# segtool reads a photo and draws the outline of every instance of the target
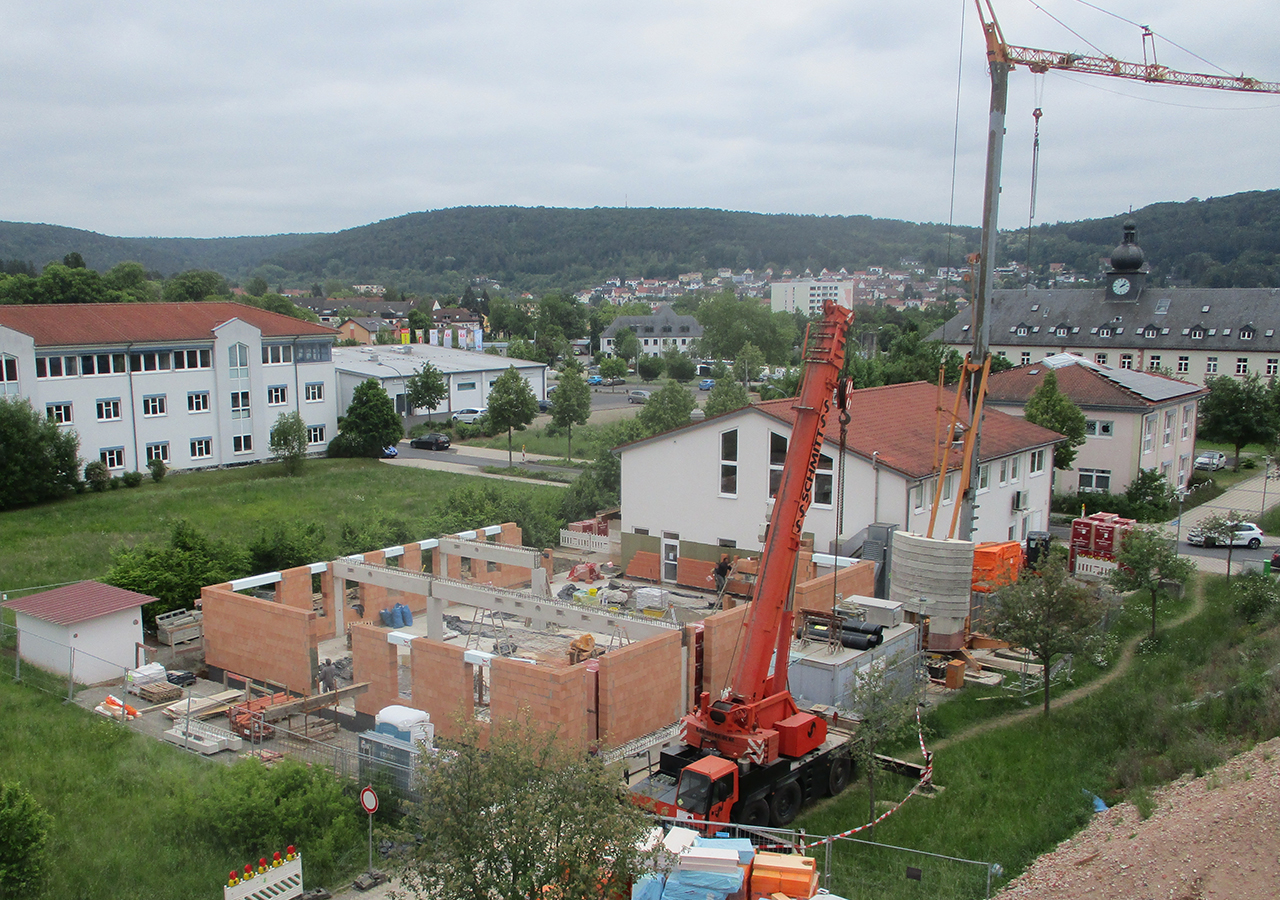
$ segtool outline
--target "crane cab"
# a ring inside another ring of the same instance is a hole
[[[738,798],[738,767],[732,761],[716,756],[704,756],[681,770],[676,791],[674,816],[681,820],[699,820],[721,823],[728,822]]]

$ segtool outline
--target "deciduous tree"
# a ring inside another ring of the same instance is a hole
[[[626,890],[631,878],[641,871],[643,859],[639,844],[650,823],[644,811],[622,798],[616,777],[595,757],[562,747],[553,736],[524,722],[497,724],[486,746],[482,747],[478,727],[467,722],[460,740],[443,742],[448,752],[423,756],[423,797],[409,830],[422,838],[411,842],[401,884],[416,898],[450,897],[459,900],[526,900],[547,896],[562,900],[598,900]]]
[[[659,377],[662,373],[665,367],[665,363],[661,357],[648,355],[642,355],[639,359],[637,365],[637,372],[642,380],[646,382],[650,382]]]
[[[16,783],[4,782],[0,784],[0,897],[22,900],[38,896],[48,869],[46,850],[52,818],[29,792]]]
[[[1239,471],[1241,449],[1247,444],[1255,442],[1270,444],[1275,440],[1277,425],[1277,412],[1260,377],[1255,373],[1243,379],[1226,376],[1216,376],[1205,379],[1210,393],[1200,401],[1198,435],[1203,439],[1231,444],[1235,452],[1233,471]]]
[[[406,380],[406,397],[411,407],[416,410],[435,410],[448,393],[443,374],[429,362],[424,362],[417,372]]]
[[[1056,444],[1054,450],[1054,468],[1061,470],[1071,469],[1077,454],[1077,448],[1085,443],[1086,418],[1083,413],[1070,398],[1058,389],[1056,375],[1052,369],[1047,369],[1041,383],[1032,394],[1025,405],[1024,414],[1026,420],[1064,435],[1065,439]]]
[[[281,461],[285,473],[290,476],[295,476],[301,473],[306,456],[308,429],[300,413],[294,411],[280,414],[271,429],[269,439],[269,447],[273,455]]]
[[[1178,556],[1175,544],[1152,528],[1135,528],[1124,537],[1116,554],[1117,569],[1107,578],[1111,587],[1120,592],[1146,592],[1150,602],[1151,624],[1151,638],[1155,637],[1157,604],[1164,591],[1164,582],[1185,583],[1195,571],[1194,566],[1188,558]]]
[[[488,397],[487,415],[494,428],[508,430],[509,467],[513,462],[512,434],[514,430],[524,430],[538,415],[537,399],[527,382],[512,365],[492,383]]]
[[[869,795],[869,821],[876,818],[875,795],[875,773],[880,766],[876,756],[881,748],[907,738],[914,731],[914,713],[920,695],[909,664],[895,676],[888,668],[882,659],[856,671],[849,689],[847,705],[858,721],[856,728],[858,740],[852,743],[853,758],[865,773]]]
[[[704,406],[704,412],[709,417],[718,415],[748,406],[751,402],[749,394],[742,384],[735,380],[726,378],[717,381],[715,385],[711,390]]]
[[[641,347],[639,340],[632,328],[625,328],[618,331],[615,337],[614,348],[614,355],[628,361],[634,360],[640,355]]]
[[[1044,715],[1049,714],[1050,668],[1055,657],[1082,649],[1091,637],[1091,628],[1101,614],[1100,604],[1086,587],[1070,579],[1063,554],[1053,553],[1038,572],[1030,569],[1024,570],[1018,581],[995,594],[992,613],[994,634],[1016,646],[1025,648],[1042,667]]]
[[[641,408],[638,418],[649,434],[655,434],[689,424],[692,411],[696,406],[696,402],[687,389],[673,381],[669,381],[663,388],[653,393]]]
[[[567,447],[566,460],[571,459],[572,429],[575,424],[584,425],[589,420],[591,413],[591,397],[589,388],[577,369],[567,369],[560,378],[551,409],[552,422],[557,429],[563,429],[567,436]]]
[[[145,544],[119,550],[113,556],[112,564],[104,579],[108,584],[156,597],[158,601],[144,606],[145,617],[152,622],[157,614],[189,606],[199,597],[202,586],[225,582],[248,574],[248,556],[240,547],[210,539],[183,519],[173,524],[168,546]]]
[[[606,379],[625,378],[628,367],[625,359],[618,357],[609,357],[601,360],[599,368],[601,377]]]
[[[356,387],[350,404],[345,415],[339,420],[339,433],[329,444],[328,455],[340,457],[363,457],[378,458],[385,447],[396,444],[404,435],[403,424],[385,390],[377,380],[369,378]]]
[[[0,398],[0,510],[44,502],[67,494],[75,488],[79,475],[78,438],[74,431],[58,425],[32,408],[30,402],[24,398],[5,396]]]

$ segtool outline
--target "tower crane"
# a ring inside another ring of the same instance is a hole
[[[969,430],[975,442],[964,484],[960,537],[967,540],[972,536],[974,518],[972,485],[976,485],[981,427],[981,405],[978,401],[981,368],[989,352],[990,328],[987,313],[994,282],[995,249],[1009,71],[1020,65],[1038,74],[1056,70],[1129,79],[1155,84],[1187,86],[1256,93],[1280,93],[1280,83],[1262,81],[1242,75],[1230,76],[1182,72],[1157,64],[1153,51],[1151,62],[1128,62],[1108,56],[1096,56],[1015,46],[1006,42],[990,0],[974,0],[985,37],[991,84],[991,92],[981,242],[974,304],[973,343],[965,378],[971,418]],[[1154,33],[1144,27],[1144,49],[1149,38],[1154,51]]]

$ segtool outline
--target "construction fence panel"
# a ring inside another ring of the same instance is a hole
[[[992,878],[1002,873],[1000,867],[988,862],[953,857],[920,850],[879,843],[869,840],[847,837],[833,841],[827,885],[829,890],[850,900],[971,900],[975,898],[990,898]]]
[[[71,701],[90,684],[118,684],[117,697],[125,703],[124,686],[127,667],[29,631],[22,631],[12,624],[0,623],[0,670],[8,674],[14,681]]]

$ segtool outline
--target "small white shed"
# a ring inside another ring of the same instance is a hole
[[[15,614],[20,656],[23,661],[60,675],[70,674],[78,683],[91,684],[122,679],[126,670],[135,667],[136,646],[143,640],[141,607],[157,598],[93,581],[84,581],[6,602],[4,606]]]

